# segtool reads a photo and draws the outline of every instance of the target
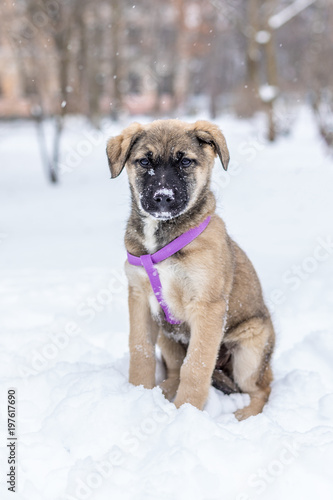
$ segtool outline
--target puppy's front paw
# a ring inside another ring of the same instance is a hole
[[[180,398],[176,397],[176,400],[175,398],[174,403],[177,409],[181,407],[184,403],[185,404],[186,401],[181,400]]]
[[[175,397],[179,384],[179,378],[168,378],[162,382],[159,386],[162,390],[164,396],[170,401]]]
[[[182,391],[178,390],[177,395],[174,401],[174,403],[177,408],[180,408],[183,404],[188,403],[194,406],[200,410],[202,410],[206,401],[207,397],[206,396],[199,393],[192,393],[194,394],[189,393],[184,395]]]

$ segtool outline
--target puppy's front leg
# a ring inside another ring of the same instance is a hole
[[[180,383],[174,403],[178,409],[183,403],[189,403],[202,410],[207,399],[211,381],[212,374],[215,367],[218,351],[223,335],[223,325],[226,309],[226,305],[224,301],[220,301],[213,304],[201,303],[196,305],[193,309],[191,325],[191,337],[186,357],[180,371]]]
[[[129,307],[130,329],[129,343],[130,355],[129,382],[135,385],[142,385],[146,388],[153,388],[155,385],[155,368],[156,364],[155,351],[155,346],[157,337],[158,329],[156,322],[152,319],[147,298],[145,294],[136,289],[129,287]]]

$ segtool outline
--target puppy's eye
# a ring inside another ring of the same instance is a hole
[[[191,165],[192,164],[192,160],[188,158],[184,157],[183,159],[182,157],[181,164],[182,166],[187,167]]]
[[[147,158],[143,158],[139,160],[139,164],[143,167],[146,167],[150,165],[148,164],[150,164],[148,159]]]

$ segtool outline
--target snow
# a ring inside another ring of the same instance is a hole
[[[157,218],[161,220],[167,220],[171,218],[171,212],[167,211],[159,211],[161,212],[157,212],[153,215]]]
[[[278,13],[270,17],[268,22],[271,28],[276,29],[280,28],[282,26],[301,12],[311,5],[317,1],[315,0],[294,0],[293,2]]]
[[[212,388],[204,412],[187,405],[178,410],[162,396],[160,389],[147,390],[128,384],[128,321],[126,281],[123,270],[125,255],[123,236],[129,209],[129,192],[125,173],[111,182],[105,155],[105,140],[118,132],[129,123],[102,124],[103,141],[89,141],[90,129],[83,119],[74,118],[67,120],[63,159],[74,150],[79,156],[74,168],[63,169],[61,186],[49,186],[44,179],[35,139],[36,131],[29,122],[0,123],[0,174],[1,196],[0,229],[0,379],[1,383],[0,442],[1,472],[8,473],[5,399],[9,387],[17,388],[18,410],[18,500],[74,500],[89,499],[152,500],[173,499],[210,500],[295,499],[332,499],[333,421],[333,327],[332,323],[333,293],[332,200],[333,164],[317,134],[310,112],[301,108],[291,134],[272,144],[265,141],[263,117],[243,122],[229,115],[217,120],[225,133],[232,157],[228,173],[216,162],[213,181],[219,213],[223,216],[231,236],[245,249],[258,271],[277,332],[277,346],[273,363],[275,379],[269,401],[261,415],[238,423],[232,412],[248,403],[248,395],[225,395]],[[2,476],[0,499],[11,498]],[[159,361],[156,374],[160,381],[164,373]],[[90,152],[79,146],[82,142],[91,144]]]
[[[263,102],[270,102],[276,98],[278,94],[278,89],[276,86],[268,85],[270,84],[266,84],[259,87],[259,95]]]
[[[174,196],[174,192],[173,189],[161,188],[156,191],[155,195],[163,194],[167,196],[172,197]]]
[[[271,37],[271,35],[268,31],[264,30],[262,30],[257,32],[255,38],[257,42],[257,43],[262,44],[264,45],[268,43]]]

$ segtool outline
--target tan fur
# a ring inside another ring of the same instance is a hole
[[[161,332],[158,338],[158,344],[163,354],[164,360],[166,364],[167,370],[167,377],[160,385],[161,388],[164,394],[167,399],[171,400],[175,397],[180,381],[180,372],[186,353],[186,351],[183,346],[179,343],[173,340],[168,338]]]
[[[181,325],[170,325],[166,322],[153,294],[148,277],[144,269],[126,263],[125,267],[129,282],[130,340],[130,382],[150,388],[155,385],[155,345],[158,340],[167,371],[167,379],[160,384],[164,394],[178,407],[185,403],[190,403],[200,409],[204,407],[216,368],[223,371],[223,380],[230,378],[232,386],[250,394],[250,405],[236,412],[236,417],[240,420],[261,412],[269,396],[272,377],[270,360],[274,345],[274,332],[268,311],[263,301],[260,284],[254,269],[246,255],[227,234],[223,221],[215,213],[215,200],[209,186],[215,155],[219,157],[225,169],[228,165],[229,155],[224,136],[216,126],[204,121],[189,124],[176,120],[161,120],[145,126],[134,124],[117,137],[109,140],[107,150],[112,177],[117,176],[126,164],[132,195],[132,210],[127,227],[125,242],[127,250],[136,256],[154,252],[191,228],[197,226],[210,214],[212,220],[202,234],[179,252],[156,265],[161,280],[164,298],[173,315],[182,321]],[[198,165],[193,174],[195,181],[190,187],[191,198],[185,212],[171,221],[159,221],[140,210],[140,195],[138,184],[140,172],[134,162],[148,151],[155,155],[163,155],[166,150],[177,151],[177,148],[191,158],[196,158]]]

